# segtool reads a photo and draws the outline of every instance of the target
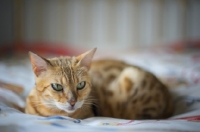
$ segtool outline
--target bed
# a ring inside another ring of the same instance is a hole
[[[167,119],[157,120],[127,120],[102,117],[94,117],[82,120],[61,116],[44,117],[25,114],[21,111],[25,104],[25,99],[29,91],[34,85],[34,76],[31,70],[31,67],[27,53],[23,51],[17,52],[10,54],[2,53],[0,60],[0,132],[22,132],[49,131],[53,132],[76,131],[98,132],[105,131],[134,131],[141,132],[145,131],[150,132],[183,132],[200,131],[200,42],[195,42],[191,43],[185,42],[180,42],[169,46],[163,46],[147,48],[133,48],[122,50],[116,50],[111,53],[104,50],[99,50],[93,59],[110,58],[117,59],[125,61],[129,63],[137,65],[156,74],[158,78],[170,88],[170,92],[172,93],[175,106],[175,110],[173,116]],[[54,56],[62,53],[60,52],[52,52],[52,50],[45,50],[41,48],[32,49],[37,53],[49,52],[48,56]],[[76,52],[66,52],[62,50],[56,50],[71,55],[77,55],[80,50]],[[66,51],[72,51],[71,49]]]

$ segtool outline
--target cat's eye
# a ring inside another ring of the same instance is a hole
[[[80,90],[84,88],[86,84],[86,82],[84,81],[81,82],[77,84],[79,85],[76,86],[77,90]]]
[[[56,91],[62,91],[63,90],[63,86],[59,84],[53,83],[52,82],[51,87]]]

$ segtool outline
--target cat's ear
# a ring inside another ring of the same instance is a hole
[[[40,76],[41,73],[46,71],[48,67],[48,60],[47,60],[42,57],[38,56],[38,55],[33,53],[29,51],[30,61],[31,59],[32,68],[34,72],[37,77]]]
[[[81,66],[86,67],[89,69],[90,69],[91,62],[95,52],[97,48],[95,48],[82,54],[76,57],[77,60],[79,60],[79,63],[77,63]]]

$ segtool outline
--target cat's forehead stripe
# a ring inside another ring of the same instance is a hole
[[[51,64],[52,64],[53,67],[59,67],[61,68],[61,72],[58,72],[66,78],[62,78],[62,83],[60,79],[60,83],[64,84],[67,83],[73,87],[74,83],[78,83],[78,81],[82,80],[83,77],[86,70],[87,69],[82,67],[78,69],[76,69],[76,65],[78,62],[75,57],[58,57],[60,58],[55,58],[49,59]]]
[[[71,57],[61,57],[57,58],[53,58],[49,59],[49,60],[53,67],[54,66],[60,66],[67,67],[69,64],[72,65],[74,64]]]
[[[68,73],[68,71],[66,67],[62,66],[62,71],[66,79],[69,81],[69,79],[67,75]],[[64,63],[66,64],[66,60]]]

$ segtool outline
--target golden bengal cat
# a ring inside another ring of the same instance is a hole
[[[167,87],[156,78],[153,74],[138,67],[116,60],[104,60],[92,61],[93,56],[97,48],[89,51],[76,57],[64,56],[66,57],[59,57],[48,59],[42,57],[31,52],[29,53],[33,70],[35,74],[36,78],[35,77],[36,84],[27,98],[25,113],[45,116],[62,115],[82,119],[94,116],[101,116],[118,118],[129,119],[153,119],[166,118],[173,114],[173,105],[171,97]]]

